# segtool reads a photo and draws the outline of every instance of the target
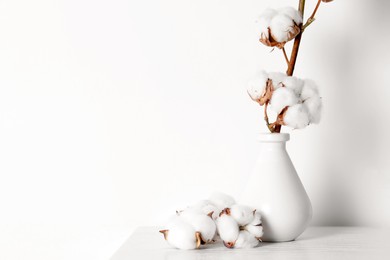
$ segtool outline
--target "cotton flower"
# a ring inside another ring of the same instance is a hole
[[[255,211],[254,218],[251,223],[247,224],[249,225],[244,226],[245,231],[246,230],[253,235],[258,239],[262,239],[260,238],[264,235],[263,230],[262,224],[261,217],[260,213],[256,212]]]
[[[274,90],[282,86],[283,86],[283,82],[286,78],[288,76],[284,73],[278,72],[270,72],[269,74],[268,72],[268,77],[272,80],[274,88]]]
[[[213,219],[215,220],[218,216],[221,209],[219,209],[209,200],[202,200],[198,202],[186,209],[186,211],[191,210],[191,211],[195,211],[202,214],[209,215]]]
[[[274,91],[272,97],[270,101],[270,109],[276,113],[279,114],[284,108],[288,106],[292,106],[298,103],[298,98],[294,92],[294,91],[285,87],[280,87]]]
[[[254,218],[254,210],[251,208],[247,206],[236,204],[230,207],[230,214],[233,218],[240,226],[244,226],[250,223]]]
[[[318,124],[319,123],[321,118],[322,104],[321,98],[318,96],[313,96],[311,97],[306,99],[303,103],[303,104],[306,108],[308,110],[310,123],[314,123]]]
[[[167,225],[167,229],[161,230],[160,229],[160,233],[163,233],[166,240],[169,244],[177,248],[182,249],[186,249],[186,250],[199,248],[201,242],[200,233],[195,231],[192,225],[191,225],[182,219],[177,216],[172,222]]]
[[[283,124],[291,127],[295,129],[300,129],[306,127],[309,123],[309,114],[307,108],[302,104],[298,104],[291,106],[284,112],[283,117]]]
[[[276,9],[267,9],[259,16],[258,22],[260,29],[261,33],[260,38],[260,42],[268,46],[282,48],[285,44],[287,42],[293,39],[300,33],[300,29],[299,25],[302,24],[302,17],[299,11],[291,7],[286,7],[275,10]]]
[[[285,77],[285,78],[282,82],[283,86],[294,91],[294,93],[298,96],[300,95],[304,84],[304,81],[298,78],[291,76],[287,76],[289,77]]]
[[[232,216],[231,216],[227,214],[222,214],[216,221],[218,233],[223,241],[225,246],[229,248],[233,248],[238,237],[239,233],[239,227],[237,223]]]
[[[318,96],[319,96],[319,92],[318,88],[316,84],[313,80],[307,79],[305,79],[300,98],[304,101],[305,100],[311,97]]]
[[[213,239],[215,235],[216,231],[216,225],[214,221],[209,216],[202,214],[197,214],[192,212],[188,212],[184,211],[180,216],[183,220],[190,224],[194,229],[195,231],[199,232],[201,236],[202,242],[207,243],[211,242]]]
[[[235,202],[234,198],[226,194],[218,192],[213,192],[215,193],[212,193],[209,199],[209,201],[213,204],[219,209],[221,209],[228,208],[234,204],[235,204]]]
[[[260,71],[256,76],[256,77],[249,82],[247,91],[250,96],[253,100],[257,102],[261,105],[264,105],[270,98],[272,94],[273,89],[272,82],[269,81],[267,73],[264,71]]]
[[[251,248],[256,247],[259,243],[258,239],[257,239],[251,234],[247,231],[245,230],[241,231],[240,231],[239,235],[235,243],[235,248]]]

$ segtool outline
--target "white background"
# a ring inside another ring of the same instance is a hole
[[[246,82],[259,69],[285,71],[285,65],[281,51],[267,48],[259,43],[254,21],[259,13],[268,6],[297,5],[297,1],[170,0],[158,1],[107,0],[21,1],[2,0],[0,4],[0,259],[107,259],[137,226],[161,224],[174,209],[208,196],[215,189],[238,197],[254,163],[258,149],[256,134],[267,131],[262,118],[262,110],[246,95]],[[296,76],[313,79],[320,85],[324,103],[323,120],[320,125],[292,132],[288,150],[312,201],[314,210],[313,225],[390,225],[390,163],[387,151],[390,144],[390,120],[389,47],[390,3],[384,0],[336,1],[320,6],[316,21],[304,33],[296,70]],[[307,14],[312,10],[316,1],[307,0]]]

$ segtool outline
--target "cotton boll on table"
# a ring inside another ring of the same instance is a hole
[[[200,232],[202,242],[207,243],[212,242],[216,232],[216,225],[212,218],[209,216],[192,212],[187,212],[185,211],[181,213],[180,217],[182,218],[193,227],[195,231]]]
[[[236,204],[230,208],[230,214],[233,218],[238,224],[240,226],[244,226],[250,223],[254,218],[254,210],[251,208],[247,206]]]
[[[239,233],[239,227],[237,223],[233,218],[232,216],[226,214],[222,214],[216,221],[218,233],[219,235],[223,241],[226,247],[230,248],[234,247],[235,241],[237,240]]]
[[[259,242],[254,236],[247,231],[245,230],[242,231],[241,230],[235,244],[235,248],[252,248],[258,246]]]
[[[209,201],[213,204],[219,209],[222,210],[231,206],[236,203],[233,197],[229,196],[229,195],[218,192],[215,192],[210,196]]]
[[[182,249],[188,250],[190,249],[194,249],[198,247],[200,242],[196,236],[196,232],[193,226],[178,217],[174,218],[167,226],[166,230],[159,231],[164,234],[164,237],[169,244],[177,248]]]

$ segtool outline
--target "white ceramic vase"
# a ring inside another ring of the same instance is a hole
[[[296,239],[305,229],[311,220],[312,212],[311,202],[306,192],[286,150],[285,144],[290,138],[289,134],[284,133],[280,134],[260,134],[259,139],[261,147],[259,156],[253,172],[240,198],[240,202],[255,208],[262,214],[263,220],[263,228],[264,232],[263,241],[276,242],[290,241]]]

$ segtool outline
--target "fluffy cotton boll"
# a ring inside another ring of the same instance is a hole
[[[253,225],[254,226],[262,224],[261,215],[260,213],[256,211],[254,214],[254,215],[253,219],[251,223],[249,223],[249,225]]]
[[[294,25],[293,20],[288,16],[283,14],[279,14],[275,16],[274,16],[272,20],[271,19],[270,27],[272,34],[273,38],[278,42],[286,42],[291,38],[290,35],[294,33],[293,31]]]
[[[263,232],[263,228],[260,223],[260,225],[259,226],[251,225],[247,225],[243,228],[246,230],[250,233],[257,238],[261,238],[262,237],[264,233]]]
[[[306,108],[303,104],[297,104],[289,107],[285,113],[283,118],[284,124],[291,127],[295,129],[300,129],[306,127],[309,123],[309,114]]]
[[[201,233],[202,240],[205,242],[209,242],[214,238],[216,231],[216,225],[214,221],[208,216],[203,214],[196,214],[183,212],[183,214],[179,216],[185,221],[191,225],[193,226],[194,230]]]
[[[272,81],[274,88],[274,90],[282,86],[283,82],[287,77],[288,76],[284,73],[278,72],[270,72],[268,75],[268,76]]]
[[[255,238],[256,237],[247,231],[243,230],[244,231],[240,231],[239,235],[234,247],[237,248],[252,248],[256,247],[259,243],[259,241]]]
[[[296,95],[293,90],[284,87],[280,87],[273,92],[272,97],[270,103],[270,109],[276,113],[278,114],[287,106],[292,106],[298,103],[298,99]]]
[[[202,208],[202,213],[207,215],[211,214],[210,217],[214,220],[218,217],[221,210],[216,207],[216,206],[209,204],[211,205],[206,205],[206,206]]]
[[[318,96],[319,96],[319,92],[318,87],[314,81],[309,79],[305,79],[300,98],[304,101],[305,100],[311,97]]]
[[[268,38],[269,36],[268,28],[270,25],[272,19],[277,13],[275,9],[267,8],[269,9],[264,10],[259,17],[256,22],[257,23],[260,30],[260,33],[263,34],[264,37]]]
[[[304,83],[304,81],[298,78],[291,76],[289,76],[284,79],[282,83],[286,88],[293,90],[296,95],[298,96],[301,94]]]
[[[310,123],[314,123],[318,124],[320,122],[321,118],[322,106],[322,102],[321,97],[317,96],[312,96],[304,101],[303,105],[306,107],[309,113],[309,117]]]
[[[218,192],[214,192],[210,197],[209,199],[211,202],[213,204],[218,208],[222,210],[222,209],[227,208],[235,204],[235,202],[234,198],[226,194]]]
[[[223,241],[226,243],[230,243],[234,245],[239,233],[239,227],[237,223],[231,216],[224,214],[216,220],[217,228],[218,233]]]
[[[253,209],[247,206],[236,204],[230,207],[230,214],[237,223],[241,226],[247,225],[249,223],[253,220],[254,216],[254,214]]]
[[[255,77],[255,78],[248,82],[248,93],[253,100],[259,100],[264,93],[267,84],[268,78],[268,76],[266,72],[264,71],[260,71]]]
[[[164,234],[168,243],[173,246],[180,249],[193,249],[197,248],[197,245],[196,232],[192,225],[186,222],[182,219],[178,217],[171,222],[167,225],[167,230],[166,235]]]
[[[279,14],[283,14],[286,15],[292,19],[297,25],[302,24],[302,22],[303,22],[301,13],[296,9],[292,7],[285,7],[277,10]]]

